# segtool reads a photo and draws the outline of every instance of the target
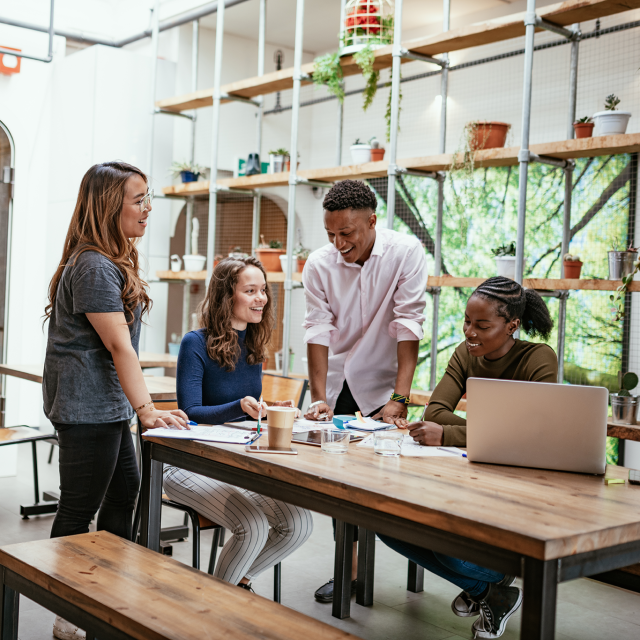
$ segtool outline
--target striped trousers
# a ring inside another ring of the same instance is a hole
[[[312,514],[307,510],[185,470],[170,466],[164,466],[164,490],[171,500],[191,507],[210,520],[228,529],[232,535],[223,548],[214,571],[214,576],[237,585],[244,576],[251,579],[280,562],[303,544],[311,534],[313,527]]]

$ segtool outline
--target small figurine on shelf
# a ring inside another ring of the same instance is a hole
[[[198,254],[198,248],[199,228],[200,224],[198,218],[194,217],[192,219],[191,244],[191,254],[183,255],[184,266],[186,271],[202,271],[205,265],[206,257]]]

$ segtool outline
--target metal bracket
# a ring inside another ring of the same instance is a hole
[[[300,184],[302,185],[323,188],[332,188],[334,183],[312,180],[297,176],[290,176],[289,181],[289,185],[296,185]]]
[[[439,59],[423,54],[413,52],[405,48],[400,48],[397,54],[394,51],[393,56],[415,60],[424,62],[434,64],[443,68],[448,66],[448,61]]]
[[[517,158],[519,163],[525,162],[529,162],[530,160],[530,151],[527,149],[520,149]]]
[[[430,178],[438,181],[438,172],[429,171],[425,171],[417,169],[410,169],[399,166],[395,164],[389,164],[387,172],[387,175],[390,176],[407,175],[419,177]]]
[[[262,105],[259,101],[248,98],[245,98],[240,96],[236,96],[232,94],[220,94],[220,99],[225,100],[239,102],[253,105],[259,107]]]
[[[536,154],[529,152],[529,162],[536,162],[553,166],[561,168],[567,168],[569,165],[569,160],[555,158],[547,156],[540,156]]]
[[[427,286],[426,288],[426,292],[432,295],[439,295],[441,292],[441,287],[437,286]]]
[[[162,114],[175,116],[185,118],[193,121],[197,118],[195,115],[186,113],[177,112],[158,108],[154,108],[153,114]]]
[[[9,184],[13,184],[15,179],[15,169],[10,166],[4,166],[2,172],[2,177],[1,175],[0,183]]]
[[[576,32],[556,24],[548,21],[536,15],[535,25],[540,28],[550,31],[559,35],[563,36],[569,40],[574,40],[576,37]]]
[[[297,76],[293,75],[293,80],[306,81],[311,81],[312,77],[310,74],[304,73],[302,73]]]
[[[542,297],[549,297],[561,299],[568,299],[570,295],[570,290],[536,290],[538,294]]]
[[[256,197],[258,195],[255,190],[249,189],[235,189],[233,188],[215,184],[210,186],[209,192],[221,192],[232,193],[249,196]]]

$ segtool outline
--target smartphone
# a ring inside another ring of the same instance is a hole
[[[293,434],[292,442],[306,444],[316,446],[321,446],[321,430],[311,430],[313,431],[303,432],[297,434]],[[364,436],[359,433],[350,433],[350,442],[356,442],[362,440]]]
[[[629,483],[631,484],[640,485],[640,470],[629,469]]]
[[[245,452],[263,453],[297,455],[298,451],[293,448],[272,448],[264,445],[252,444],[245,447]]]

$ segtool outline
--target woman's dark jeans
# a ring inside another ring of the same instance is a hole
[[[57,432],[59,445],[60,498],[51,533],[52,538],[88,532],[90,522],[98,510],[97,528],[131,540],[133,515],[140,484],[140,477],[128,419],[114,423],[69,425],[53,423]]]

